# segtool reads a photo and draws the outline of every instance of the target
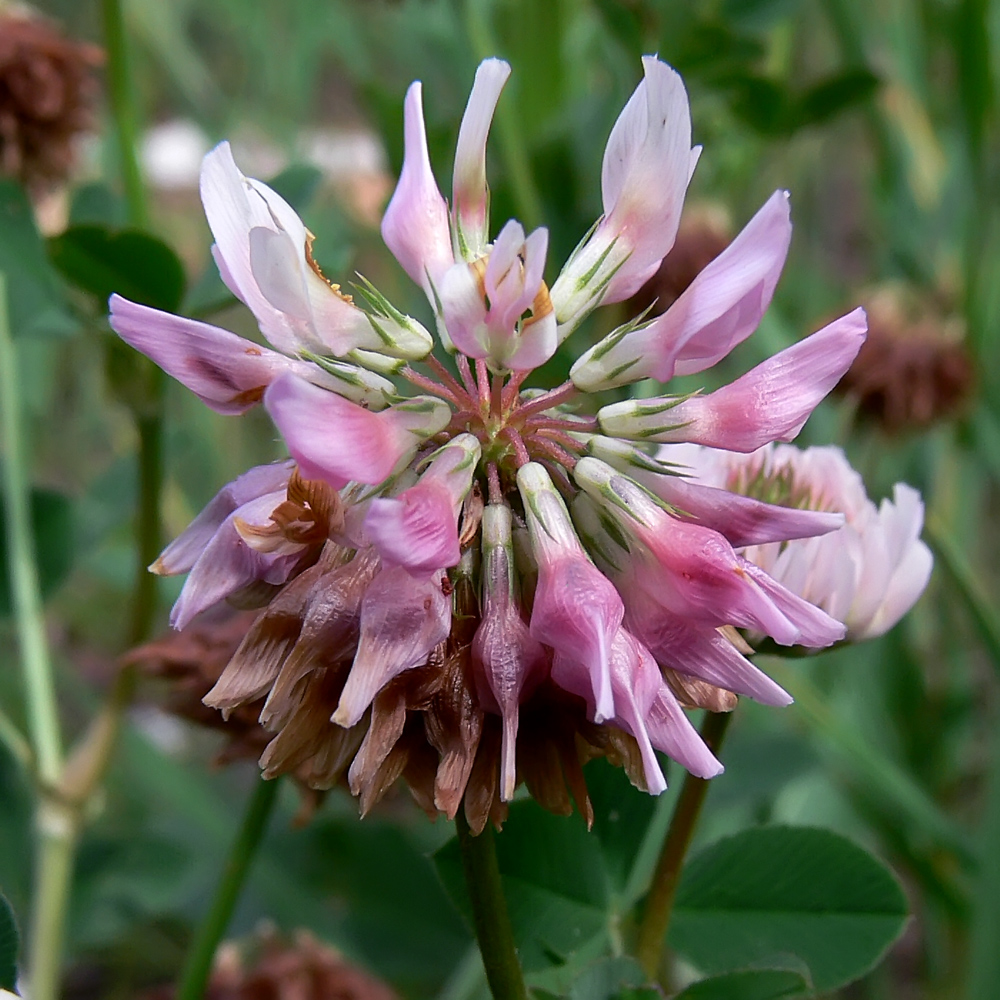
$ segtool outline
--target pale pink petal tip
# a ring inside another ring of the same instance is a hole
[[[396,189],[383,217],[381,231],[385,243],[412,280],[423,288],[433,300],[433,287],[439,287],[445,271],[454,261],[451,244],[447,205],[438,188],[429,160],[421,99],[421,84],[415,81],[408,90],[404,105],[404,162]]]

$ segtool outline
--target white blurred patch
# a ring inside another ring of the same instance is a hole
[[[133,725],[145,735],[158,749],[171,756],[178,756],[187,749],[189,738],[187,728],[181,720],[152,705],[139,705],[131,708],[128,714]]]
[[[155,188],[167,190],[197,189],[202,160],[211,145],[209,138],[196,123],[186,120],[173,120],[155,126],[147,131],[143,137],[141,155],[143,167],[149,183]]]

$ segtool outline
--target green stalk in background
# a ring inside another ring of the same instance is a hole
[[[165,376],[154,364],[144,360],[150,392],[144,412],[135,414],[139,443],[139,495],[136,529],[137,560],[133,593],[133,607],[127,641],[133,645],[149,637],[154,622],[157,603],[157,579],[146,570],[160,552],[160,509],[163,475],[163,399],[165,388]],[[107,63],[108,89],[114,124],[122,182],[124,188],[130,226],[139,229],[149,229],[149,209],[138,156],[138,113],[130,74],[126,32],[120,0],[102,0],[102,14]]]
[[[239,829],[228,855],[212,904],[195,934],[183,968],[176,994],[177,1000],[199,1000],[203,997],[215,954],[229,924],[234,909],[273,810],[281,780],[257,778]]]
[[[59,791],[63,765],[62,741],[51,660],[46,637],[31,520],[16,350],[9,326],[5,276],[0,273],[0,408],[2,412],[3,482],[12,595],[25,688],[31,752],[39,793],[36,814],[35,892],[30,931],[30,981],[33,1000],[56,1000],[59,994],[60,961],[78,825],[74,811],[63,804]]]
[[[708,789],[709,781],[690,774],[686,774],[667,832],[646,900],[638,935],[636,956],[650,982],[658,979],[664,942],[668,931],[674,902],[684,863]],[[713,753],[718,754],[733,713],[717,713],[707,712],[700,731],[702,739]]]

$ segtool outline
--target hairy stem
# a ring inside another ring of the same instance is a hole
[[[636,956],[650,980],[656,979],[659,968],[663,944],[669,927],[675,897],[683,865],[710,782],[687,773],[684,780],[653,877],[639,930]],[[702,738],[713,752],[718,752],[733,713],[707,713],[700,732]]]
[[[231,848],[210,908],[196,932],[184,965],[176,994],[177,1000],[202,1000],[217,948],[228,926],[237,901],[266,828],[276,800],[280,779],[265,780],[260,778],[251,794],[239,830]]]
[[[459,808],[455,820],[464,874],[472,905],[475,931],[493,1000],[527,1000],[528,996],[517,954],[505,898],[503,894],[493,832],[489,824],[479,836],[472,835],[463,809]]]

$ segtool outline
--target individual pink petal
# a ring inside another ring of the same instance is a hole
[[[707,779],[721,774],[724,770],[723,765],[712,754],[690,722],[667,685],[663,683],[646,717],[646,727],[652,744],[682,765],[692,775]]]
[[[774,193],[727,248],[707,266],[663,316],[667,329],[663,330],[664,341],[676,344],[675,363],[670,374],[653,376],[663,381],[673,376],[696,373],[713,366],[754,331],[769,306],[787,255],[792,229],[789,213],[788,192],[779,190]]]
[[[457,252],[465,259],[471,261],[483,254],[489,241],[488,192],[486,173],[486,141],[501,91],[510,73],[510,66],[501,59],[491,58],[480,63],[461,124],[457,142],[453,178],[453,208],[455,224]]]
[[[299,552],[263,554],[246,545],[240,536],[235,523],[239,518],[248,523],[263,526],[269,524],[271,512],[285,499],[285,490],[281,489],[249,501],[230,514],[214,534],[194,564],[180,594],[171,611],[170,622],[175,629],[183,629],[196,615],[255,581],[261,580],[276,584],[285,582],[298,560]]]
[[[291,359],[215,326],[163,312],[114,295],[110,299],[109,324],[122,339],[146,355],[164,370],[194,392],[211,408],[223,414],[240,414],[260,402],[266,387],[283,372],[292,371],[305,376],[313,371],[320,376],[320,370],[299,360]]]
[[[595,703],[595,720],[599,722],[613,716],[614,708],[609,662],[611,640],[623,617],[624,609],[620,596],[607,578],[582,554],[541,560],[530,625],[531,636],[583,666],[588,673]]]
[[[618,302],[634,294],[653,273],[672,246],[676,236],[685,191],[696,158],[692,156],[690,115],[686,92],[679,76],[666,64],[649,55],[643,59],[644,77],[616,122],[606,147],[602,176],[604,215],[590,237],[575,251],[552,288],[552,299],[559,325],[559,339],[564,339],[598,303]]]
[[[693,483],[679,476],[660,476],[652,486],[645,477],[633,476],[658,496],[677,507],[684,519],[689,515],[705,526],[721,532],[734,547],[824,535],[844,525],[843,515],[835,512],[801,510],[767,503],[719,489]]]
[[[747,659],[715,628],[697,625],[665,610],[637,587],[630,587],[625,593],[627,609],[626,624],[660,664],[678,672],[695,676],[717,686],[754,699],[763,704],[775,706],[785,706],[792,703],[792,697]]]
[[[524,372],[539,367],[551,358],[558,347],[558,330],[555,314],[550,311],[537,317],[532,317],[524,321],[512,348],[508,348],[504,355],[504,366],[514,371]]]
[[[457,535],[457,522],[451,497],[447,489],[439,483],[430,481],[417,484],[394,498],[374,498],[369,505],[364,525],[365,534],[380,553],[385,565],[402,565],[415,576],[427,575],[458,564],[461,555]]]
[[[624,628],[620,628],[613,643],[611,659],[612,684],[615,704],[615,722],[637,739],[643,763],[648,793],[657,795],[664,791],[667,785],[648,733],[646,722],[663,682],[658,666],[651,653]]]
[[[185,530],[165,548],[149,570],[159,575],[173,575],[188,572],[192,567],[230,514],[251,501],[285,488],[295,467],[291,460],[252,468],[221,489]]]
[[[620,301],[635,293],[656,268],[674,243],[691,168],[691,123],[687,96],[681,77],[670,67],[653,56],[645,56],[643,62],[644,78],[623,110],[608,139],[602,172],[602,195],[606,217],[600,226],[623,240],[631,254],[611,280],[603,299],[605,304]]]
[[[918,491],[900,482],[894,488],[893,504],[884,499],[879,510],[877,522],[886,538],[886,553],[891,572],[874,614],[865,622],[847,622],[853,631],[860,631],[866,639],[884,634],[911,608],[927,585],[933,566],[933,557],[928,547],[919,538],[923,523],[924,507]],[[870,553],[866,553],[865,563],[869,561]]]
[[[448,207],[439,190],[430,164],[423,117],[420,82],[414,82],[407,92],[404,107],[404,162],[396,189],[382,219],[381,231],[384,242],[413,281],[422,287],[433,305],[435,300],[434,288],[439,286],[446,270],[454,263],[448,219]]]
[[[477,271],[473,265],[459,261],[445,272],[440,283],[439,295],[444,323],[450,341],[458,351],[472,358],[486,358],[490,349],[490,333],[487,324],[488,309]]]
[[[306,479],[321,479],[338,489],[352,481],[374,484],[384,481],[401,461],[413,452],[421,440],[438,432],[449,422],[451,412],[446,403],[427,397],[418,397],[376,413],[312,385],[292,375],[284,375],[271,384],[265,394],[264,404]]]
[[[745,570],[771,601],[797,629],[799,633],[794,642],[799,645],[816,648],[828,646],[843,639],[846,634],[846,626],[831,617],[819,608],[800,597],[774,580],[765,572],[746,560],[741,560]]]
[[[859,308],[757,366],[739,379],[712,393],[679,400],[646,399],[614,404],[598,413],[602,429],[609,436],[665,442],[686,441],[738,452],[751,452],[771,441],[794,439],[815,407],[837,383],[853,361],[865,339],[867,328],[864,311]]]
[[[612,641],[624,615],[624,605],[615,587],[592,563],[581,545],[562,500],[542,466],[537,463],[528,463],[517,472],[518,486],[525,503],[525,515],[530,533],[532,552],[539,569],[530,624],[531,636],[586,668],[593,691],[597,722],[612,717],[614,710],[609,661]]]
[[[624,441],[596,436],[589,443],[588,449],[592,455],[614,466],[675,508],[676,515],[685,520],[692,520],[720,532],[735,547],[816,536],[835,531],[845,523],[844,515],[836,512],[807,510],[771,504],[722,489],[686,479],[687,470],[681,465],[676,467],[660,462]]]
[[[547,663],[545,648],[531,635],[521,616],[516,597],[511,510],[505,504],[491,504],[486,507],[483,518],[482,619],[474,637],[472,650],[475,682],[481,703],[489,710],[497,710],[502,717],[501,773],[500,791],[502,801],[511,801],[516,785],[516,740],[520,702],[531,693],[544,675]]]
[[[417,484],[395,497],[375,498],[370,502],[364,524],[364,532],[378,550],[385,565],[401,565],[414,575],[427,575],[458,564],[460,557],[457,523],[461,506],[472,485],[472,478],[481,453],[479,441],[471,433],[457,436],[434,454]]]
[[[416,579],[400,567],[382,569],[369,586],[362,601],[358,649],[338,706],[332,717],[333,723],[348,728],[357,723],[380,689],[403,671],[423,664],[432,650],[448,636],[451,624],[451,600],[443,594],[439,579]]]
[[[213,252],[228,287],[252,310],[265,337],[281,351],[293,355],[303,348],[343,355],[353,348],[380,347],[381,341],[364,312],[328,284],[315,269],[307,255],[310,239],[302,221],[290,206],[268,186],[244,176],[235,163],[228,143],[223,142],[204,158],[201,179],[201,193],[206,215],[217,246]]]

